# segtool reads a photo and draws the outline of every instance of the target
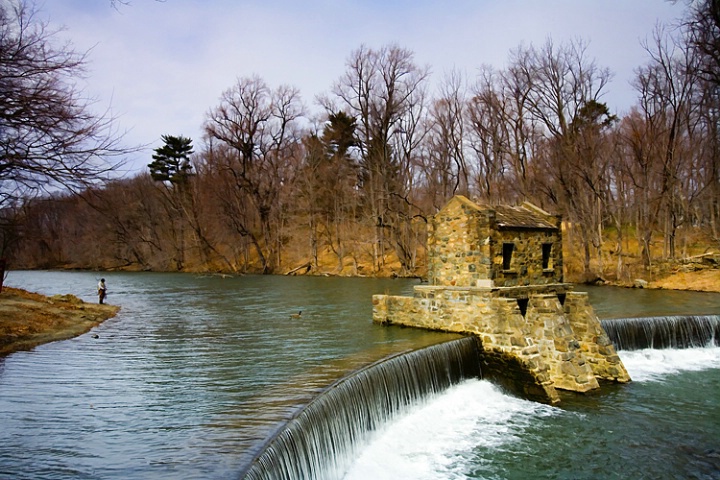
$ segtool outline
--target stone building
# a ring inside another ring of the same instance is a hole
[[[513,286],[539,284],[561,283],[563,278],[561,218],[552,215],[529,203],[518,206],[501,206],[490,208],[483,208],[462,196],[455,196],[429,222],[428,249],[428,272],[430,285],[463,286]]]
[[[375,322],[470,334],[478,338],[484,353],[484,373],[531,398],[552,403],[560,401],[556,389],[584,392],[598,388],[598,379],[625,383],[630,379],[612,344],[600,324],[585,294],[572,291],[572,285],[563,282],[562,238],[561,218],[528,203],[518,206],[481,207],[463,196],[455,196],[429,221],[428,244],[428,284],[415,286],[413,297],[378,295],[373,296],[373,318]]]

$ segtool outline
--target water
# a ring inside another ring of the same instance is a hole
[[[351,463],[364,440],[398,415],[404,414],[408,408],[466,379],[480,377],[480,355],[478,342],[473,337],[465,337],[385,359],[353,373],[334,384],[310,403],[272,438],[261,456],[251,464],[242,477],[247,480],[276,479],[301,480],[307,478],[340,478]]]
[[[603,394],[587,396],[566,394],[560,409],[507,396],[489,382],[477,380],[468,381],[417,407],[406,416],[387,425],[369,442],[345,477],[349,480],[500,479],[720,479],[720,348],[690,350],[636,351],[621,355],[634,382],[624,386],[604,386]]]
[[[372,325],[370,298],[373,293],[409,294],[415,282],[396,280],[283,277],[200,277],[195,275],[108,273],[109,302],[123,306],[120,315],[83,336],[11,355],[0,362],[0,478],[236,478],[247,462],[259,452],[266,438],[325,387],[347,373],[385,356],[452,338],[442,334]],[[385,425],[364,447],[346,478],[676,478],[717,478],[720,426],[720,348],[681,350],[644,350],[620,353],[635,381],[627,386],[605,388],[602,395],[566,397],[562,410],[510,397],[485,381],[468,381],[419,403],[411,413]],[[49,294],[72,293],[92,302],[98,275],[81,272],[11,272],[5,284]],[[591,300],[604,318],[655,315],[659,305],[667,304],[668,292],[657,292],[653,302],[646,290],[590,289]],[[674,292],[668,314],[720,314],[720,295]],[[289,319],[290,313],[303,310],[301,320]],[[634,301],[633,293],[642,295],[641,307]]]
[[[624,350],[653,349],[663,349],[674,348],[679,349],[712,346],[720,346],[720,315],[713,315],[701,316],[688,315],[684,316],[646,317],[604,320],[601,322],[610,339],[617,349]]]
[[[108,302],[123,306],[119,315],[86,334],[71,340],[43,345],[30,352],[18,352],[0,361],[0,478],[185,478],[232,478],[253,455],[279,422],[286,419],[324,387],[349,372],[385,356],[455,337],[401,328],[386,328],[371,324],[371,294],[379,292],[408,293],[412,283],[387,280],[265,277],[223,278],[176,274],[107,274]],[[98,275],[80,272],[10,272],[6,284],[48,294],[73,293],[88,301],[96,301],[94,291]],[[290,314],[303,310],[301,320],[290,319]]]
[[[681,291],[625,288],[601,286],[576,286],[575,290],[588,292],[593,307],[596,313],[601,319],[685,315],[715,315],[720,314],[720,293]]]

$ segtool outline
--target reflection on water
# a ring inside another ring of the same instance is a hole
[[[0,478],[146,478],[233,478],[277,424],[287,418],[319,390],[346,373],[385,356],[450,338],[444,334],[371,324],[371,294],[379,293],[410,295],[415,281],[397,280],[288,277],[230,277],[148,273],[103,273],[109,288],[108,302],[122,306],[120,314],[86,334],[71,340],[44,345],[32,351],[13,354],[0,363]],[[602,318],[653,315],[658,308],[686,313],[720,313],[720,295],[680,293],[677,297],[662,291],[651,301],[649,291],[610,289],[589,289],[592,303]],[[10,272],[5,284],[51,295],[73,293],[88,301],[96,301],[95,288],[99,276],[90,272]],[[302,319],[289,318],[296,311],[303,310]]]
[[[639,289],[603,286],[597,287],[583,285],[574,287],[576,291],[588,291],[593,308],[600,318],[618,318],[679,315],[720,315],[720,294],[709,292],[690,292],[652,289]]]
[[[199,276],[183,274],[156,274],[104,273],[109,289],[108,302],[123,306],[120,314],[87,334],[71,340],[44,345],[31,352],[19,352],[5,359],[0,386],[0,477],[24,475],[28,478],[222,478],[238,471],[278,422],[292,414],[322,388],[347,373],[384,356],[455,337],[444,334],[378,326],[371,323],[371,295],[380,292],[408,294],[413,282],[369,279]],[[95,301],[96,275],[86,272],[10,272],[6,284],[48,294],[73,293],[88,301]],[[290,319],[291,312],[303,311],[302,319]]]

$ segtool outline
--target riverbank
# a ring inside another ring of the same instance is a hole
[[[720,270],[719,268],[683,272],[679,271],[673,272],[655,280],[645,281],[641,277],[633,282],[622,282],[608,281],[597,283],[603,285],[615,286],[629,288],[641,288],[667,290],[690,291],[720,293]],[[574,283],[571,279],[570,283]]]
[[[28,350],[45,343],[72,338],[87,332],[104,321],[115,316],[120,309],[118,306],[93,304],[87,303],[72,295],[57,295],[49,297],[15,288],[3,287],[0,297],[0,358],[16,351]]]
[[[655,281],[649,283],[649,288],[653,288],[673,290],[704,291],[702,292],[716,292],[720,293],[720,269],[714,269],[712,270],[705,270],[693,272],[679,272],[659,280]]]

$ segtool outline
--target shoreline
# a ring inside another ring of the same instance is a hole
[[[31,350],[40,345],[56,341],[70,339],[83,334],[105,321],[117,315],[120,310],[119,306],[103,304],[103,305],[88,303],[72,295],[55,295],[50,297],[16,288],[4,286],[0,295],[0,359],[14,352]]]
[[[676,272],[670,275],[657,280],[646,281],[644,286],[640,286],[636,283],[632,283],[609,281],[594,283],[589,283],[592,285],[655,290],[665,290],[686,291],[712,293],[720,293],[720,269],[707,269],[691,272]]]
[[[120,309],[119,306],[86,302],[73,295],[55,295],[51,297],[17,288],[4,286],[0,295],[0,359],[14,352],[31,350],[42,344],[73,338],[83,334],[107,320],[116,316]],[[648,282],[644,287],[616,282],[604,282],[601,286],[610,286],[626,288],[643,288],[657,290],[669,290],[720,293],[720,268],[693,272],[677,272],[660,280]]]

